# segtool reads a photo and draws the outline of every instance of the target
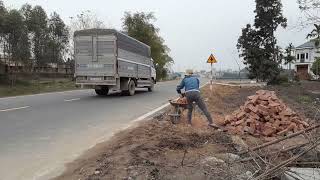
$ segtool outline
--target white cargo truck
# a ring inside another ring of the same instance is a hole
[[[142,88],[148,88],[149,91],[153,91],[156,80],[156,73],[151,55],[150,47],[143,43],[127,35],[112,29],[88,29],[74,32],[75,64],[75,72],[76,84],[94,89],[98,95],[107,95],[110,90],[122,91],[124,93],[131,96],[135,94],[135,90],[137,87]]]

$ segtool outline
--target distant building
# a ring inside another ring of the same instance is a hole
[[[315,43],[316,42],[312,40],[310,41],[305,43],[295,48],[295,53],[294,53],[296,57],[296,61],[294,62],[295,70],[297,74],[300,79],[309,79],[310,75],[313,75],[311,69],[313,62],[317,59],[315,58],[320,57],[320,55],[318,52],[318,48],[316,48]]]

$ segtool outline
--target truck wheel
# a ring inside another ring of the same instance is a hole
[[[103,93],[102,89],[95,89],[96,94],[100,96],[104,95],[103,94]]]
[[[135,82],[132,80],[131,79],[128,85],[128,91],[126,91],[126,94],[129,96],[133,96],[135,93]]]
[[[104,88],[100,89],[95,89],[96,94],[100,96],[107,96],[109,91],[109,89],[107,88]]]
[[[150,87],[148,87],[148,91],[151,92],[155,91],[154,90],[154,81],[150,82],[152,83]]]

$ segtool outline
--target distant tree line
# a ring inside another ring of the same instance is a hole
[[[23,5],[20,9],[9,9],[5,7],[2,0],[0,0],[0,58],[5,60],[5,64],[13,64],[23,66],[25,70],[32,72],[34,66],[42,67],[52,63],[57,64],[65,63],[68,58],[70,64],[73,63],[73,33],[77,30],[93,28],[106,28],[104,22],[98,18],[95,14],[90,11],[84,11],[74,17],[70,17],[71,23],[69,28],[64,22],[58,14],[54,12],[49,15],[46,12],[41,6],[32,6],[28,4]],[[164,44],[164,40],[159,34],[159,28],[154,26],[155,16],[151,13],[138,12],[133,14],[126,12],[123,19],[123,32],[150,46],[152,54],[151,55],[155,62],[158,78],[163,80],[167,75],[167,67],[174,61],[169,55],[170,49]]]
[[[65,60],[65,55],[68,51],[69,39],[69,32],[67,26],[57,13],[54,12],[48,16],[44,9],[40,6],[32,6],[28,4],[23,5],[20,9],[7,9],[1,0],[0,1],[0,48],[2,56],[0,57],[5,59],[7,63],[21,64],[25,67],[29,67],[31,72],[33,66],[44,66],[50,63],[63,63]]]

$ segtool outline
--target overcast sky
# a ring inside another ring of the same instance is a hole
[[[96,13],[109,27],[121,29],[122,22],[121,20],[125,11],[137,12],[135,11],[154,12],[157,19],[155,23],[160,29],[160,33],[171,50],[171,55],[175,61],[174,70],[181,71],[188,68],[199,69],[206,69],[210,68],[206,61],[211,52],[213,53],[220,62],[214,66],[218,69],[239,69],[234,59],[239,59],[236,47],[237,39],[241,33],[241,29],[248,23],[253,23],[254,17],[255,0],[133,0],[73,0],[4,0],[5,5],[10,8],[20,8],[22,4],[27,3],[34,5],[41,5],[49,14],[55,11],[64,19],[66,23],[69,23],[69,17],[74,16],[82,11],[90,10]],[[296,0],[282,0],[284,8],[284,14],[288,19],[288,28],[285,30],[279,30],[277,34],[279,46],[285,47],[291,42],[296,46],[301,44],[306,41],[305,37],[309,30],[306,29],[302,30],[295,28],[301,15]]]

